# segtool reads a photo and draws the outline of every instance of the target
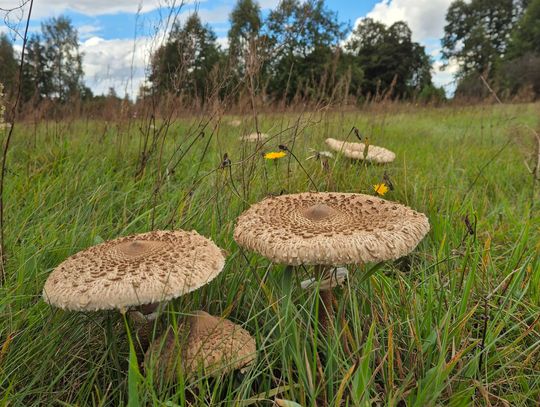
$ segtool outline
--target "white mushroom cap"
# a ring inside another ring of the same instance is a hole
[[[241,138],[242,141],[254,142],[261,141],[268,139],[270,137],[268,134],[262,133],[255,133],[257,132],[246,135],[242,137]]]
[[[174,379],[177,368],[180,363],[186,377],[194,376],[201,368],[207,375],[215,376],[251,365],[256,357],[256,344],[254,339],[246,330],[226,319],[215,317],[203,311],[197,311],[189,319],[187,324],[181,326],[177,338],[170,327],[164,334],[150,345],[145,357],[145,369],[153,364],[155,373],[170,382]]]
[[[364,160],[364,151],[367,146],[363,143],[347,142],[331,138],[327,138],[325,142],[332,149],[341,153],[348,158]],[[396,156],[395,153],[385,148],[372,145],[369,145],[366,160],[369,161],[379,163],[388,163],[394,161]]]
[[[309,193],[303,193],[271,197],[253,205],[238,218],[234,234],[234,238],[238,244],[250,250],[256,251],[274,262],[290,265],[330,265],[361,264],[367,262],[377,262],[399,258],[411,252],[427,233],[430,227],[426,216],[405,206],[368,195],[349,193]]]
[[[50,304],[64,309],[79,310],[124,309],[133,306],[169,300],[190,292],[208,283],[220,273],[224,267],[225,259],[220,249],[213,242],[194,231],[190,232],[181,231],[156,231],[119,238],[89,248],[73,255],[60,264],[48,277],[43,290],[44,300]]]

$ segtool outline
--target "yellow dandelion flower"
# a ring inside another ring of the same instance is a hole
[[[384,183],[379,183],[381,184],[377,184],[373,185],[374,190],[378,195],[383,196],[387,193],[389,189],[388,188]]]
[[[285,157],[287,155],[286,152],[282,151],[278,151],[280,152],[270,152],[265,154],[264,157],[264,158],[269,160],[273,160]]]

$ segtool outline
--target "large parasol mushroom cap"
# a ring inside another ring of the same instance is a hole
[[[349,193],[309,193],[303,193],[271,197],[253,205],[238,218],[233,237],[239,245],[259,253],[274,262],[290,265],[333,265],[358,264],[396,259],[411,252],[428,232],[430,228],[427,217],[405,206],[368,195]]]
[[[367,146],[363,143],[347,142],[331,138],[327,138],[325,141],[328,146],[332,149],[343,154],[346,157],[354,159],[364,160],[364,151]],[[366,160],[372,162],[380,163],[380,164],[393,162],[396,156],[395,153],[385,148],[372,145],[369,145]]]
[[[197,311],[189,319],[187,324],[181,327],[177,339],[171,327],[163,335],[152,343],[145,356],[145,367],[154,366],[154,372],[166,381],[173,381],[179,362],[186,377],[193,377],[201,368],[207,375],[215,376],[235,370],[244,368],[252,364],[256,357],[256,344],[254,339],[246,330],[226,319],[215,317],[203,311]]]
[[[193,291],[209,282],[221,272],[224,266],[225,259],[220,249],[210,240],[193,231],[155,231],[119,238],[89,248],[70,257],[63,262],[49,275],[43,290],[44,300],[50,304],[64,309],[79,310],[125,309],[129,307],[169,300]]]

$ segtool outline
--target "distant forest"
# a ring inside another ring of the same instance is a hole
[[[432,83],[431,71],[433,62],[422,45],[412,40],[411,31],[406,22],[401,21],[388,26],[368,18],[362,20],[354,29],[339,22],[336,14],[321,0],[284,0],[263,19],[259,4],[254,0],[239,0],[229,16],[228,49],[222,49],[212,28],[194,12],[184,21],[174,23],[166,41],[152,56],[146,84],[139,89],[138,100],[150,97],[174,99],[187,106],[201,106],[217,100],[233,106],[256,98],[268,105],[312,102],[353,104],[385,98],[441,103],[446,97],[444,91]],[[483,99],[495,91],[501,99],[520,98],[524,100],[538,99],[540,94],[540,0],[456,0],[447,9],[444,36],[441,40],[444,61],[459,64],[455,98]],[[109,99],[120,100],[112,88],[108,95],[95,96],[84,83],[84,74],[77,30],[68,17],[61,16],[42,22],[40,33],[34,33],[28,38],[21,81],[21,104],[34,107],[45,101],[66,104],[75,99],[83,103],[94,103]],[[14,50],[10,37],[3,33],[0,37],[0,81],[9,100],[17,90],[20,56]]]

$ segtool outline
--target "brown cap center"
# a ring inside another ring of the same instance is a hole
[[[121,243],[116,246],[116,250],[120,253],[127,257],[138,257],[143,256],[153,251],[163,245],[163,242],[155,241],[134,240],[134,241],[125,242]]]
[[[302,212],[305,217],[313,221],[318,221],[323,220],[332,216],[336,213],[336,210],[325,204],[319,203],[311,206],[303,210]]]

